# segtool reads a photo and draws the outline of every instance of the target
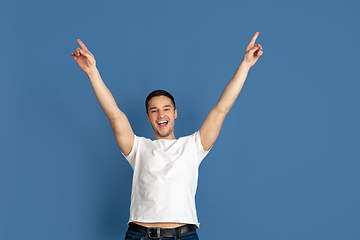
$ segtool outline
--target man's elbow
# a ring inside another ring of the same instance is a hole
[[[229,111],[230,111],[231,107],[232,106],[227,106],[219,105],[219,104],[214,107],[214,111],[218,114],[226,116]]]
[[[117,110],[106,114],[110,121],[116,121],[123,118],[126,115],[119,109]]]

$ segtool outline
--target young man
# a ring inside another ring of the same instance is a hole
[[[151,123],[155,137],[154,141],[135,135],[126,116],[118,107],[112,95],[102,80],[96,66],[96,62],[94,57],[81,40],[76,40],[82,48],[77,48],[75,52],[70,54],[80,67],[88,76],[96,96],[103,110],[109,119],[119,148],[134,170],[131,200],[129,227],[125,239],[140,239],[145,238],[158,239],[162,238],[185,239],[198,239],[196,229],[199,224],[197,218],[195,204],[195,195],[197,186],[198,166],[210,149],[217,138],[225,117],[234,103],[242,88],[249,70],[263,53],[261,44],[254,44],[259,34],[257,31],[247,47],[243,59],[231,81],[228,83],[215,107],[210,111],[200,129],[192,135],[175,139],[174,124],[177,117],[177,112],[174,99],[167,91],[159,90],[150,93],[146,100],[147,119]]]

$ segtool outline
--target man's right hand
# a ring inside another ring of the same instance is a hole
[[[87,48],[83,42],[79,39],[77,39],[78,44],[82,47],[81,48],[77,48],[76,51],[71,53],[71,55],[73,58],[78,64],[83,71],[88,75],[94,70],[96,70],[96,63],[95,59],[93,55]]]

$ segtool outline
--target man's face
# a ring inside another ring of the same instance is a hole
[[[174,107],[172,103],[171,99],[165,96],[158,96],[150,99],[148,103],[148,110],[147,119],[151,124],[155,135],[155,139],[175,139],[174,132],[174,124],[177,117],[177,111]]]

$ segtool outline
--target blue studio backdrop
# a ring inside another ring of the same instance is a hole
[[[257,42],[263,45],[264,53],[250,72],[243,89],[225,121],[219,137],[211,151],[200,166],[199,184],[196,200],[200,226],[199,233],[200,239],[288,240],[337,239],[358,240],[360,236],[360,178],[359,47],[359,2],[354,0],[332,1],[311,0],[297,1],[241,1],[237,0],[215,1],[162,0],[144,1],[49,1],[1,0],[0,5],[0,109],[0,240],[61,240],[65,239],[108,240],[123,239],[127,226],[130,202],[132,170],[117,146],[109,123],[95,97],[88,79],[70,55],[78,46],[75,39],[80,38],[95,56],[101,75],[120,107],[128,117],[137,135],[153,138],[152,128],[146,119],[144,102],[148,93],[156,89],[166,89],[174,95],[178,110],[175,131],[175,137],[191,134],[199,129],[207,114],[216,103],[222,91],[241,62],[246,46],[255,32],[260,32]]]

